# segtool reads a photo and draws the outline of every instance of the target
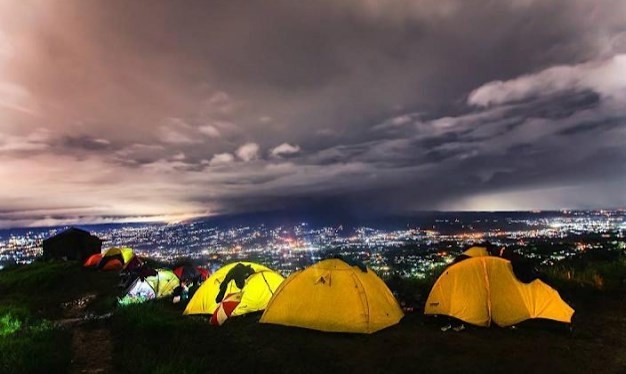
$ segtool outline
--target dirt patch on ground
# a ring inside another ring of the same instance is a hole
[[[112,350],[111,333],[109,328],[101,326],[95,327],[83,326],[79,326],[74,329],[72,340],[72,347],[73,357],[70,369],[70,373],[107,373],[112,372],[112,359],[111,354]]]
[[[95,318],[91,315],[87,315],[86,310],[87,307],[97,296],[92,294],[87,294],[80,298],[62,304],[64,320],[56,321],[58,325],[68,328],[72,333],[72,359],[70,369],[70,373],[107,373],[112,372],[112,350],[111,333],[106,320]]]

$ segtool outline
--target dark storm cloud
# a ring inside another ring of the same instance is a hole
[[[90,151],[95,151],[104,150],[110,148],[111,144],[108,140],[100,138],[94,138],[87,136],[65,136],[62,140],[62,146],[69,148],[76,148],[85,150]]]
[[[586,122],[576,125],[578,126],[563,129],[557,132],[558,135],[569,135],[585,133],[590,133],[593,135],[598,132],[608,131],[614,127],[618,127],[623,126],[625,118],[620,118],[616,119],[603,120],[594,122]]]
[[[0,177],[8,181],[0,189],[0,206],[12,211],[39,209],[57,218],[60,200],[68,206],[66,217],[180,216],[325,204],[369,212],[441,208],[454,209],[503,209],[626,204],[624,190],[614,187],[623,182],[626,88],[626,5],[613,1],[562,0],[549,2],[536,0],[482,1],[452,0],[362,0],[298,2],[290,1],[225,0],[221,1],[128,1],[0,3]],[[38,214],[37,223],[45,219],[46,213]]]

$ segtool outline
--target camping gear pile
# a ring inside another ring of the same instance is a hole
[[[189,300],[184,310],[183,315],[210,315],[210,324],[222,325],[230,318],[256,312],[263,312],[259,323],[291,326],[328,332],[357,333],[370,334],[399,323],[404,314],[398,302],[383,280],[371,269],[362,264],[338,258],[325,259],[292,274],[286,279],[280,274],[262,265],[251,262],[233,262],[222,267],[211,274],[204,268],[188,264],[169,269],[153,269],[127,248],[111,248],[100,254],[95,254],[86,259],[83,266],[103,270],[119,270],[124,296],[119,299],[119,305],[125,305],[173,296],[174,303]],[[574,311],[560,296],[558,292],[537,278],[531,266],[520,255],[482,247],[471,247],[458,257],[445,269],[432,288],[425,305],[424,314],[447,316],[463,323],[487,327],[493,323],[504,328],[529,319],[544,319],[571,324]],[[454,331],[460,331],[466,327],[462,325]]]
[[[120,279],[119,287],[125,290],[124,296],[118,299],[119,305],[126,305],[144,302],[148,300],[170,297],[182,288],[200,284],[208,277],[209,271],[199,266],[185,265],[177,267],[172,270],[162,268],[154,269],[135,255],[131,248],[123,247],[119,248],[115,247],[107,249],[103,254],[93,254],[84,261],[83,267],[96,269],[102,271],[119,271]]]

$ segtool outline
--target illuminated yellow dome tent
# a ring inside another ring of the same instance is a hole
[[[474,257],[489,256],[489,253],[485,247],[479,247],[475,246],[470,248],[463,252],[463,254],[470,257]]]
[[[540,318],[570,323],[574,310],[560,298],[558,292],[538,279],[527,284],[519,281],[514,275],[511,263],[507,260],[498,257],[488,256],[480,256],[471,258],[452,265],[441,275],[433,287],[427,300],[425,308],[425,315],[447,315],[478,326],[489,326],[492,321],[499,326],[511,326],[527,319]]]
[[[339,259],[327,259],[319,262],[301,271],[293,273],[279,288],[265,310],[260,322],[298,327],[331,332],[372,333],[398,323],[404,315],[397,301],[385,284],[370,268],[364,271]]]
[[[220,291],[221,284],[238,265],[252,268],[250,275],[245,278],[245,284],[242,288],[238,287],[237,282],[233,279],[229,278],[228,283],[222,296],[225,297],[231,294],[241,292],[241,302],[233,311],[231,316],[236,316],[265,309],[272,296],[284,279],[280,274],[264,266],[255,263],[247,262],[236,262],[224,266],[211,275],[207,280],[203,282],[189,302],[183,314],[187,315],[194,314],[213,314],[219,305],[219,301],[215,301]]]

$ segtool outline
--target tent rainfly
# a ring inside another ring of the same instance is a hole
[[[510,261],[498,257],[488,256],[478,256],[456,263],[445,270],[435,283],[426,302],[425,315],[447,315],[478,326],[489,326],[492,321],[499,326],[510,326],[528,319],[541,318],[570,323],[574,310],[560,298],[558,292],[538,279],[527,284],[521,282],[516,278]]]
[[[319,262],[301,271],[293,273],[279,288],[268,305],[260,321],[266,323],[300,327],[331,332],[372,333],[398,323],[403,317],[403,313],[397,301],[385,284],[371,269],[352,266],[339,259],[327,259]]]
[[[92,255],[87,258],[83,264],[83,267],[89,268],[93,268],[97,266],[98,265],[102,258],[102,254],[101,253],[97,253]]]
[[[98,269],[103,270],[122,270],[125,264],[127,264],[132,258],[134,256],[133,251],[131,248],[124,247],[120,248],[115,247],[107,249],[103,254],[102,258],[98,265]]]
[[[232,311],[231,316],[236,316],[265,309],[271,297],[284,279],[280,274],[264,266],[249,262],[239,262],[226,265],[215,272],[200,286],[189,302],[183,314],[187,315],[196,314],[213,314],[224,298],[232,294],[241,293],[241,299],[237,307]]]

